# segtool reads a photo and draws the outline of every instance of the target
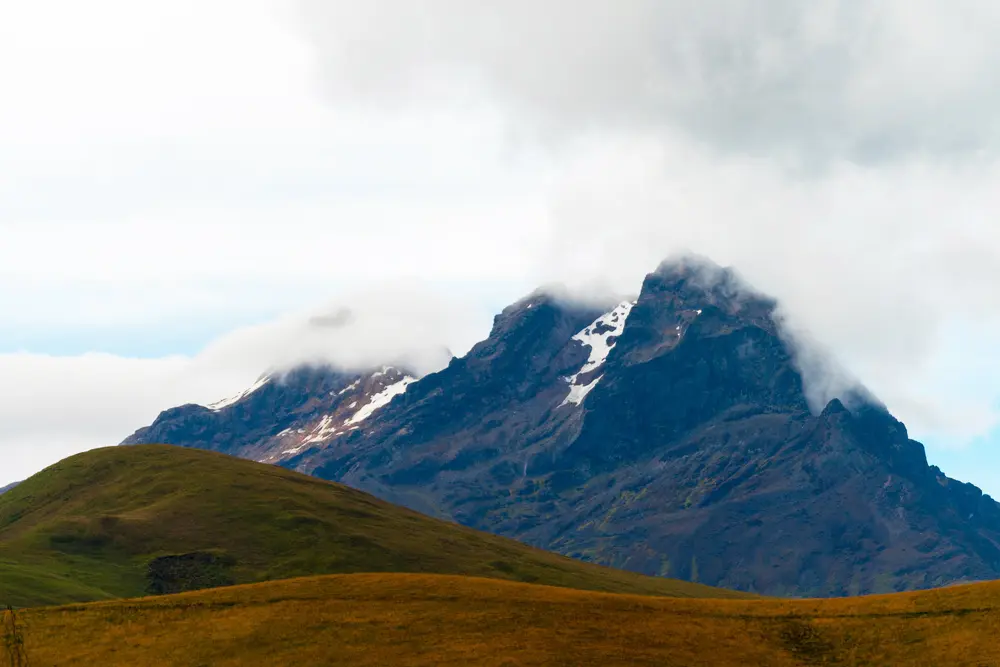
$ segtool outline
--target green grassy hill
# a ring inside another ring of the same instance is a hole
[[[0,496],[0,603],[30,606],[126,597],[319,574],[367,572],[401,572],[470,575],[601,591],[688,597],[744,597],[738,593],[673,580],[649,577],[586,564],[508,540],[424,516],[351,489],[279,468],[198,450],[154,445],[100,449],[66,459]]]

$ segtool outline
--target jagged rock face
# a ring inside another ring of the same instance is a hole
[[[1000,576],[1000,506],[973,486],[952,481],[928,465],[922,448],[883,407],[863,402],[849,410],[835,400],[819,415],[811,414],[789,349],[774,318],[775,302],[747,290],[731,273],[681,261],[664,265],[645,279],[639,299],[601,308],[583,308],[538,293],[504,310],[488,338],[441,371],[418,380],[366,417],[361,428],[349,428],[349,409],[336,393],[368,377],[328,372],[300,385],[266,385],[219,412],[191,405],[165,412],[152,427],[129,438],[210,448],[278,463],[363,489],[412,508],[589,560],[647,573],[673,576],[770,594],[836,595],[911,589]],[[385,389],[377,384],[362,390],[366,398]],[[328,431],[316,431],[316,423],[329,415]]]
[[[606,378],[588,399],[583,429],[560,462],[564,467],[585,464],[586,470],[609,470],[636,461],[726,411],[739,408],[743,413],[807,411],[800,377],[772,319],[774,303],[751,295],[741,296],[728,273],[722,281],[703,288],[695,284],[695,277],[677,273],[676,267],[670,266],[646,278],[640,298],[630,314],[624,332],[608,359]]]
[[[417,379],[405,371],[390,367],[365,373],[346,373],[327,367],[304,367],[283,375],[263,375],[251,388],[237,396],[208,406],[190,404],[164,411],[151,426],[139,430],[121,444],[166,443],[212,450],[264,462],[277,463],[290,458],[305,448],[321,448],[338,438],[363,429],[371,416]]]

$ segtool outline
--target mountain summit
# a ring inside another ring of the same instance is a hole
[[[912,589],[1000,576],[1000,506],[974,486],[949,479],[926,461],[923,446],[908,437],[905,427],[874,401],[831,401],[819,415],[810,412],[800,374],[775,318],[775,301],[746,287],[733,272],[695,259],[666,262],[645,278],[638,298],[595,309],[536,292],[497,315],[490,335],[442,371],[417,379],[396,368],[349,374],[330,369],[298,369],[220,407],[185,406],[163,412],[153,425],[135,433],[125,443],[156,442],[211,449],[281,465],[359,488],[418,510],[586,560],[642,572],[768,594],[839,595]]]

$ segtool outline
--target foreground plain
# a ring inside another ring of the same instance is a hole
[[[1000,645],[995,638],[1000,622],[1000,583],[978,584],[922,592],[857,598],[817,600],[723,600],[663,598],[610,594],[476,578],[411,574],[353,574],[295,579],[143,599],[23,611],[28,651],[33,665],[74,665],[225,666],[270,664],[371,666],[382,665],[669,665],[673,666],[800,665],[1000,665]]]

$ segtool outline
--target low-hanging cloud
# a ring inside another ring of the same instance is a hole
[[[826,388],[818,393],[827,399],[848,387],[843,378],[858,377],[919,433],[936,432],[959,440],[986,431],[995,423],[1000,386],[984,386],[983,373],[1000,374],[1000,364],[987,345],[1000,334],[1000,298],[993,287],[1000,283],[1000,230],[991,220],[1000,203],[1000,168],[994,164],[971,167],[921,163],[876,168],[840,161],[821,179],[789,180],[782,168],[761,159],[710,156],[682,138],[672,137],[667,144],[632,140],[593,144],[576,156],[553,195],[552,240],[547,270],[585,287],[596,273],[618,286],[637,285],[643,273],[667,255],[690,250],[737,269],[754,288],[778,298],[787,326],[803,348],[827,351],[846,370],[842,373],[809,372],[809,380]],[[818,371],[828,366],[810,363],[803,366]]]
[[[418,285],[386,284],[340,295],[334,303],[234,331],[217,339],[196,355],[141,359],[102,354],[63,357],[26,353],[0,354],[0,453],[0,479],[5,483],[22,478],[70,454],[90,448],[117,444],[133,430],[151,422],[161,410],[186,403],[207,404],[241,391],[263,372],[273,372],[279,379],[283,371],[303,364],[334,365],[346,371],[365,369],[384,364],[397,364],[421,375],[444,368],[454,353],[463,354],[489,325],[492,314],[481,305],[458,298],[448,299]]]
[[[460,296],[447,297],[430,288],[389,282],[369,285],[364,289],[345,294],[318,312],[296,313],[260,325],[243,328],[215,340],[199,354],[198,361],[203,367],[223,371],[234,369],[246,374],[249,369],[282,371],[304,364],[330,364],[345,370],[365,370],[384,364],[398,365],[421,375],[442,369],[455,353],[463,354],[488,327],[492,314],[485,305]]]
[[[994,356],[969,356],[1000,334],[1000,233],[991,216],[999,208],[1000,86],[999,6],[986,0],[863,2],[859,0],[736,0],[720,3],[644,0],[627,3],[555,0],[467,3],[456,0],[341,2],[299,1],[303,32],[311,37],[323,88],[330,99],[400,109],[402,103],[500,109],[511,136],[535,138],[550,151],[553,168],[538,276],[586,289],[630,290],[665,256],[688,250],[736,267],[753,286],[778,298],[816,403],[849,390],[857,377],[921,434],[937,434],[960,441],[996,426],[1000,383],[982,379],[1000,367]]]

